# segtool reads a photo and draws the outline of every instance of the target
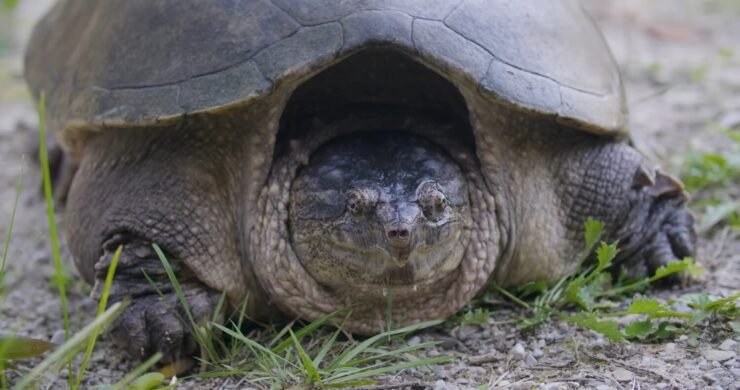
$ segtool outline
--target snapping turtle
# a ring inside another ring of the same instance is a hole
[[[116,247],[124,245],[111,299],[134,298],[112,331],[136,357],[162,350],[169,359],[193,352],[194,344],[152,243],[158,244],[173,264],[196,320],[210,317],[221,292],[235,305],[248,298],[248,315],[259,320],[291,315],[310,320],[345,306],[354,308],[345,328],[366,335],[381,330],[386,318],[386,293],[391,289],[393,323],[410,323],[454,314],[490,281],[509,286],[536,280],[553,280],[573,270],[583,246],[582,227],[587,216],[606,222],[606,240],[620,240],[619,264],[637,275],[694,253],[695,236],[682,185],[670,176],[644,167],[640,156],[627,144],[626,109],[619,73],[600,33],[579,5],[572,1],[472,0],[351,0],[331,3],[318,0],[123,1],[61,0],[36,28],[27,56],[27,79],[36,96],[46,90],[49,125],[76,171],[69,190],[66,222],[67,238],[81,275],[99,289]],[[147,277],[166,295],[160,299]]]

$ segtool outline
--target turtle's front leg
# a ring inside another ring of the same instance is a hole
[[[106,276],[117,248],[123,245],[109,299],[110,304],[127,298],[131,299],[130,305],[112,325],[111,332],[115,343],[125,350],[133,357],[142,359],[161,351],[165,363],[173,362],[180,358],[192,356],[197,350],[197,346],[193,326],[185,309],[179,300],[161,262],[153,248],[151,242],[125,234],[116,234],[104,243],[102,256],[95,266],[95,280],[93,290],[93,298],[100,300]],[[220,293],[207,287],[175,259],[171,259],[171,264],[181,286],[193,321],[197,324],[202,324],[212,318]]]
[[[695,254],[696,246],[696,236],[693,218],[686,205],[688,197],[679,181],[659,171],[646,169],[640,156],[629,146],[622,144],[607,144],[600,146],[583,148],[572,156],[564,165],[568,172],[563,199],[568,207],[569,223],[571,230],[581,232],[585,217],[592,217],[606,223],[604,240],[611,242],[618,241],[619,251],[614,264],[625,268],[629,276],[644,276],[653,274],[657,268]]]
[[[658,267],[695,255],[697,238],[694,228],[694,220],[686,205],[687,197],[679,181],[659,171],[652,172],[639,165],[633,178],[627,213],[622,225],[610,234],[611,238],[619,241],[620,251],[616,259],[617,264],[621,264],[629,276],[641,276],[652,275]]]

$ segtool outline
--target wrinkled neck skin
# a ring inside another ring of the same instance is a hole
[[[348,320],[344,317],[331,319],[336,323],[342,323],[345,330],[360,334],[374,334],[382,331],[388,322],[388,294],[393,295],[390,307],[392,323],[398,326],[434,319],[441,319],[454,314],[484,287],[492,274],[498,257],[505,245],[502,238],[502,220],[496,215],[497,205],[503,205],[504,199],[497,199],[481,175],[475,152],[455,140],[449,129],[432,129],[428,126],[413,126],[407,119],[398,131],[416,133],[443,147],[458,166],[467,186],[469,209],[464,213],[470,217],[461,227],[458,241],[460,245],[459,259],[446,262],[454,265],[454,269],[430,273],[429,277],[407,283],[397,282],[386,285],[358,284],[343,286],[323,284],[314,278],[296,253],[290,231],[291,187],[300,169],[308,164],[310,156],[323,145],[340,135],[358,132],[357,128],[342,123],[322,124],[310,130],[302,138],[303,145],[291,140],[287,142],[286,150],[276,156],[269,178],[259,197],[256,215],[259,219],[250,233],[248,252],[260,285],[281,309],[307,320],[313,320],[340,309],[348,308],[352,311]]]

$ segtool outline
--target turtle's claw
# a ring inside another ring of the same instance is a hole
[[[162,363],[171,363],[192,356],[197,350],[197,344],[194,334],[193,325],[178,298],[175,294],[165,294],[164,296],[152,295],[137,297],[121,316],[114,323],[111,333],[115,342],[129,353],[132,357],[142,359],[158,352],[163,354]],[[206,288],[191,288],[185,292],[189,310],[193,317],[193,321],[198,325],[210,320],[218,297],[216,293]]]
[[[624,250],[625,260],[628,270],[628,275],[633,277],[653,275],[657,269],[670,263],[680,261],[695,254],[697,237],[694,228],[694,220],[686,205],[687,196],[677,180],[657,172],[654,185],[645,189],[643,201],[638,213],[638,221],[643,221],[637,224],[642,230],[627,241]],[[663,283],[674,283],[681,280],[680,275],[673,275],[663,280]]]

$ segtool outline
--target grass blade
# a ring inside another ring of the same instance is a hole
[[[336,358],[330,365],[331,368],[335,368],[344,366],[358,355],[382,339],[402,334],[406,334],[426,328],[437,325],[443,322],[442,320],[433,320],[419,323],[381,333],[367,339],[356,346],[345,351]]]
[[[69,339],[35,367],[16,384],[15,389],[25,389],[30,387],[40,377],[45,374],[54,370],[60,366],[70,362],[83,343],[90,337],[95,330],[106,326],[122,313],[126,305],[126,302],[118,302],[113,305],[100,316],[95,318],[95,320],[86,326]]]
[[[328,353],[335,344],[337,338],[341,332],[341,328],[338,328],[332,335],[329,340],[326,341],[320,350],[318,354],[314,357],[313,364],[317,367],[319,367],[321,363],[325,358]]]
[[[311,333],[321,326],[338,313],[343,311],[347,309],[340,308],[330,313],[324,315],[308,324],[295,333],[296,338],[300,340],[306,335]],[[272,351],[277,354],[281,352],[292,344],[290,337],[273,348]],[[275,338],[280,338],[285,334],[286,330],[290,330],[291,324],[289,324]]]
[[[152,246],[160,260],[180,302],[184,309],[192,328],[192,334],[202,351],[206,352],[210,361],[214,361],[218,360],[215,352],[213,348],[213,343],[205,336],[206,331],[201,332],[201,327],[196,322],[193,316],[183,290],[169,262],[161,248],[156,244],[152,244]]]
[[[57,345],[43,340],[29,338],[10,336],[0,336],[0,360],[10,360],[31,358],[36,357],[53,348]]]
[[[21,170],[16,185],[16,192],[12,210],[5,241],[2,253],[2,258],[0,261],[0,294],[2,293],[2,289],[4,278],[4,271],[6,266],[8,253],[15,221],[17,208],[23,184],[23,165],[21,165]]]
[[[336,383],[340,381],[345,382],[354,382],[366,378],[376,377],[387,373],[400,371],[405,369],[429,365],[446,363],[450,361],[454,358],[450,356],[439,356],[430,358],[415,360],[378,368],[365,370],[360,370],[343,375],[344,373],[326,379],[327,384],[328,382]]]
[[[164,356],[159,352],[152,356],[128,374],[118,382],[112,386],[112,390],[118,390],[125,389],[128,384],[141,376],[151,367],[159,361]]]
[[[39,120],[39,156],[42,173],[44,196],[46,203],[53,262],[54,263],[56,280],[59,292],[64,323],[65,333],[65,340],[68,340],[70,336],[70,326],[68,305],[66,295],[65,278],[63,273],[55,218],[53,194],[46,142],[45,92],[42,91],[39,98],[38,114]],[[71,388],[72,386],[72,370],[69,366],[69,382]]]
[[[240,333],[225,327],[219,324],[213,324],[215,328],[216,328],[233,338],[241,342],[247,346],[252,350],[256,352],[259,352],[265,356],[270,357],[288,364],[292,364],[291,362],[280,356],[271,350],[265,347],[261,344],[255,341],[248,338]]]
[[[304,370],[305,370],[308,377],[307,384],[317,383],[321,388],[322,384],[321,377],[318,371],[314,365],[311,359],[307,354],[291,329],[289,333],[294,346],[297,353],[300,359]]]
[[[106,276],[105,282],[97,312],[96,317],[101,316],[105,311],[107,304],[110,291],[117,266],[123,247],[121,244],[115,252]],[[78,388],[84,375],[88,363],[93,351],[97,337],[99,334],[100,329],[96,328],[88,342],[87,348],[76,379],[74,389]]]

